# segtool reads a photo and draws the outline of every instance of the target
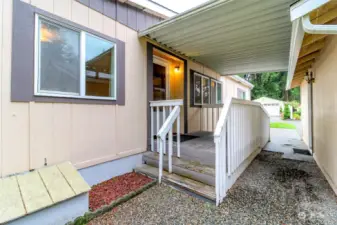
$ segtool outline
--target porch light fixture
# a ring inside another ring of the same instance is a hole
[[[313,72],[312,71],[308,71],[304,77],[305,80],[309,83],[314,83],[315,81],[315,77]]]
[[[180,70],[180,66],[176,66],[174,70],[177,74]]]

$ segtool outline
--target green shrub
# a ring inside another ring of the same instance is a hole
[[[293,119],[296,120],[300,120],[301,119],[301,115],[300,114],[296,112],[296,113],[293,114]]]
[[[290,119],[290,112],[289,105],[287,104],[284,105],[283,119],[285,120],[286,119]]]

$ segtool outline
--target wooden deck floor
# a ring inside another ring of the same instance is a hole
[[[185,160],[189,160],[201,162],[199,163],[205,165],[212,167],[215,167],[215,147],[213,135],[213,132],[196,132],[189,135],[198,136],[198,138],[182,142],[181,143],[181,158]],[[174,155],[176,155],[177,154],[176,149],[176,142],[173,143],[173,147]],[[155,150],[156,148],[156,141],[155,143]]]

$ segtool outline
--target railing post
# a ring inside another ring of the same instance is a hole
[[[159,116],[160,112],[159,108],[160,110],[159,106],[157,107],[156,108],[156,119],[157,117],[156,124],[157,129],[156,133],[158,133],[159,129],[159,125],[160,121]],[[157,152],[159,152],[159,144],[160,146],[158,138],[158,136],[157,139]]]
[[[168,155],[169,161],[168,159],[169,163],[169,173],[172,173],[172,159],[173,143],[173,124],[170,128],[169,135],[169,151]],[[170,114],[172,111],[172,106],[170,106]]]
[[[161,139],[160,138],[158,139],[157,137],[157,141],[159,142],[159,171],[158,180],[160,184],[161,182],[163,167],[163,151],[162,146],[163,144]]]
[[[154,107],[150,106],[151,114],[151,150],[153,153],[154,149],[154,127],[153,129],[154,124],[154,122],[153,124],[154,120],[153,116],[154,116],[153,108]]]
[[[163,125],[166,119],[166,110],[164,105],[163,108]],[[166,136],[165,139],[163,141],[163,153],[166,154]]]
[[[179,109],[179,113],[177,121],[177,157],[181,158],[180,157],[180,106]]]

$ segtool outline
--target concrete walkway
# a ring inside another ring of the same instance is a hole
[[[270,128],[270,135],[271,139],[269,143],[264,147],[264,150],[283,153],[283,158],[313,162],[314,161],[312,156],[303,155],[294,153],[293,148],[307,150],[308,148],[305,143],[301,140],[299,131],[302,130],[300,121],[285,121],[275,118],[271,118],[271,122],[280,122],[291,123],[295,125],[298,129],[288,129]]]

